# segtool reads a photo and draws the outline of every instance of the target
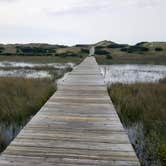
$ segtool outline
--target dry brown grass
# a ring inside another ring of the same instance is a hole
[[[51,80],[45,79],[35,79],[17,78],[13,78],[3,77],[5,78],[0,78],[0,122],[4,122],[7,123],[21,121],[26,119],[35,114],[40,108],[48,99],[53,93],[54,92],[56,88],[54,84]]]
[[[143,166],[147,161],[148,165],[154,165],[155,162],[158,166],[166,164],[166,79],[162,79],[159,83],[138,83],[129,85],[117,84],[112,85],[109,90],[110,95],[122,122],[125,127],[128,128],[137,124],[142,124],[143,128],[139,130],[137,134],[138,135],[140,134],[140,130],[142,130],[143,135],[140,141],[140,137],[136,138],[136,140],[133,145],[134,146]],[[142,149],[141,152],[143,154],[140,154],[140,149]]]

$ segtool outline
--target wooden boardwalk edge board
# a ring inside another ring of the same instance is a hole
[[[87,57],[81,64],[74,68],[74,70],[68,74],[63,79],[58,82],[58,90],[46,103],[41,109],[21,131],[0,156],[0,166],[34,166],[38,165],[45,166],[84,166],[139,166],[140,164],[138,159],[126,133],[121,123],[107,92],[106,86],[98,65],[94,57]]]

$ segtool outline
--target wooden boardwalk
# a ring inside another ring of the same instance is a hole
[[[58,90],[24,128],[11,143],[3,153],[0,158],[0,166],[34,166],[38,165],[45,166],[122,166],[140,166],[139,162],[126,134],[112,103],[108,95],[106,86],[103,77],[100,72],[99,67],[93,57],[88,57],[61,81],[58,86]]]

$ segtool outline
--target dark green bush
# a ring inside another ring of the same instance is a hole
[[[68,46],[62,45],[58,45],[57,48],[68,48]]]
[[[1,54],[4,50],[4,47],[0,47],[0,52]]]
[[[10,53],[2,53],[2,55],[9,56],[15,55],[16,54]]]
[[[75,45],[75,47],[88,47],[90,45],[82,44],[79,44]]]
[[[89,49],[82,48],[81,51],[83,53],[89,53]]]
[[[147,43],[148,42],[140,42],[135,45],[136,46],[140,46]]]
[[[142,52],[149,51],[149,49],[145,47],[137,46],[131,46],[129,47],[120,49],[122,50],[120,51],[128,52],[129,53],[138,52]]]
[[[106,55],[107,60],[108,59],[112,59],[112,55],[111,54],[107,54],[109,55]]]
[[[55,53],[56,52],[55,48],[49,48],[35,47],[31,47],[17,46],[16,49],[17,49],[17,53],[32,54],[40,54],[43,53],[41,54],[45,53],[43,54],[48,53]]]
[[[107,48],[104,46],[97,46],[94,48],[99,49]]]
[[[106,55],[111,53],[105,50],[100,49],[96,49],[95,52],[95,54],[102,55]]]
[[[121,48],[120,50],[124,52],[128,52],[128,48]]]
[[[157,47],[156,46],[155,51],[163,51],[163,48],[159,47]]]
[[[149,49],[145,47],[137,46],[132,46],[128,49],[131,50],[132,52],[139,51],[149,51]]]
[[[108,45],[107,48],[124,48],[128,45],[122,44],[110,44],[112,45]]]

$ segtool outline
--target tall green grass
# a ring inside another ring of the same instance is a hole
[[[159,83],[137,83],[129,85],[123,84],[115,84],[111,86],[108,90],[114,104],[122,122],[124,126],[128,129],[133,126],[140,123],[143,128],[137,131],[137,135],[141,135],[140,130],[142,130],[143,136],[137,138],[133,145],[141,161],[142,165],[166,165],[166,79],[162,79]],[[140,156],[140,148],[142,153]],[[130,137],[132,140],[131,136]]]
[[[53,93],[56,89],[56,87],[52,80],[46,79],[37,79],[17,78],[1,77],[0,80],[0,122],[9,123],[16,122],[20,122],[26,119],[30,118],[30,116],[34,115],[48,99]]]

